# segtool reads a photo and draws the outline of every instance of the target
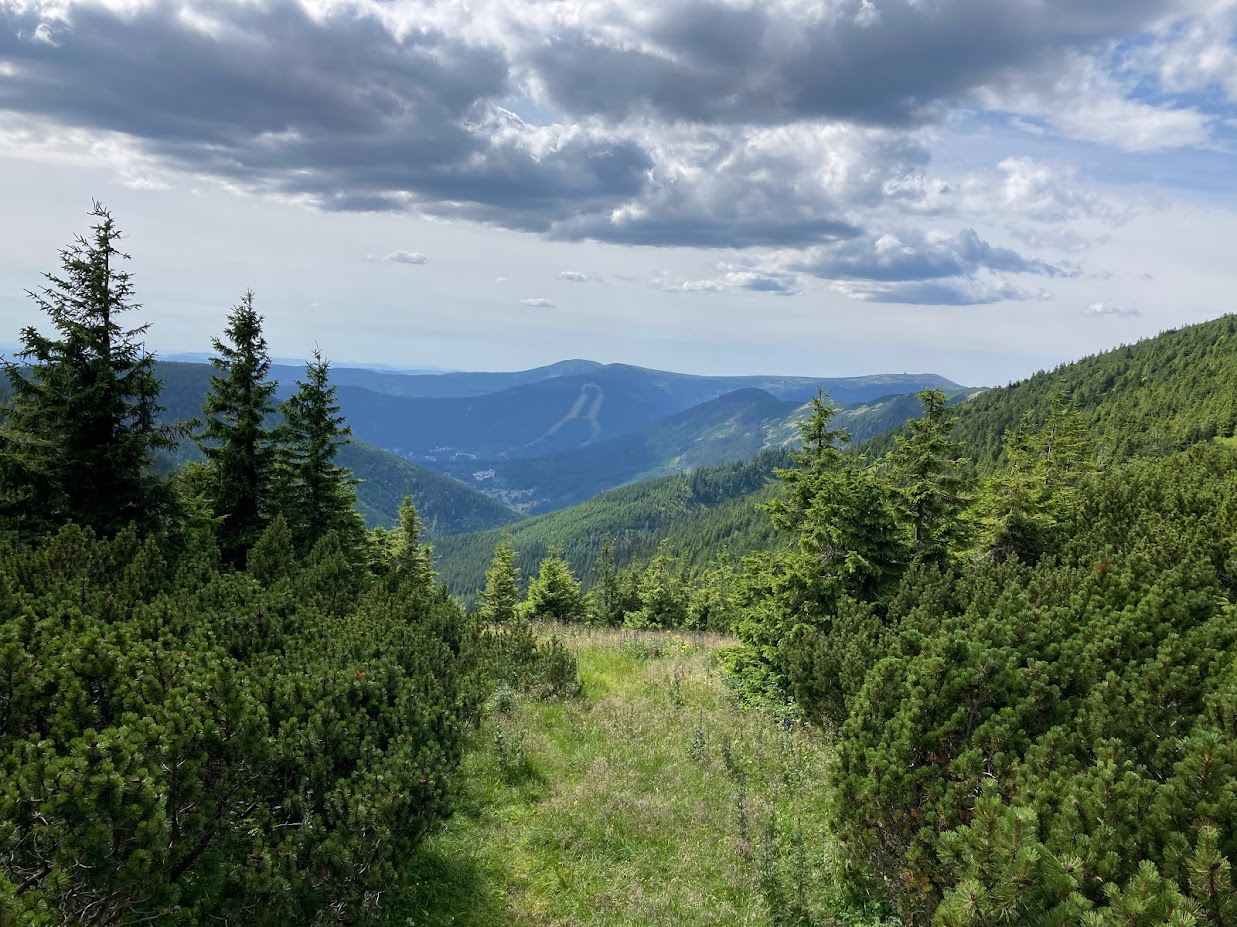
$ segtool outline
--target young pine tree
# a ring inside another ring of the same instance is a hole
[[[314,360],[307,365],[306,380],[297,382],[298,391],[280,406],[285,421],[280,429],[275,478],[277,499],[292,532],[295,548],[302,552],[312,549],[327,532],[336,531],[345,550],[355,552],[363,542],[363,521],[355,510],[357,482],[349,469],[335,463],[336,456],[351,435],[336,399],[336,389],[329,381],[329,365],[315,349]]]
[[[1004,449],[1004,469],[987,481],[979,506],[978,556],[998,562],[1014,557],[1032,565],[1062,542],[1063,527],[1075,511],[1083,479],[1096,469],[1090,436],[1077,408],[1061,393],[1051,399],[1051,411],[1043,427],[1034,433],[1025,417],[1016,431],[1006,434]]]
[[[520,600],[519,589],[520,575],[515,560],[516,554],[510,543],[506,533],[495,551],[491,566],[486,573],[486,587],[482,593],[479,614],[482,620],[488,623],[504,625],[509,624],[516,618]]]
[[[799,425],[802,438],[801,449],[790,456],[796,467],[774,471],[784,485],[781,494],[767,504],[766,510],[775,526],[789,532],[799,532],[816,497],[828,490],[842,468],[843,462],[838,446],[850,442],[850,435],[843,429],[832,429],[830,423],[836,411],[827,401],[823,391],[818,391],[817,396],[812,399],[810,416]]]
[[[689,593],[683,572],[679,569],[675,558],[669,551],[667,543],[664,539],[659,546],[658,552],[640,576],[639,588],[640,608],[625,615],[625,622],[630,628],[645,629],[678,628],[687,624]]]
[[[524,613],[530,617],[572,622],[582,619],[585,613],[584,599],[580,587],[562,553],[554,550],[541,562],[538,576],[531,581],[526,600],[523,606]]]
[[[121,315],[137,308],[131,276],[117,267],[127,256],[116,247],[121,237],[108,210],[95,202],[90,216],[97,220],[88,237],[82,236],[61,252],[62,274],[46,274],[47,285],[29,294],[50,319],[57,334],[47,337],[30,326],[22,331],[17,361],[3,361],[11,392],[0,417],[5,421],[0,436],[0,508],[9,524],[29,530],[43,530],[73,521],[112,535],[130,522],[149,528],[162,513],[172,498],[166,482],[150,473],[155,450],[175,447],[174,433],[157,423],[159,386],[153,359],[139,339],[148,327],[121,328]]]
[[[433,590],[436,582],[436,575],[432,567],[432,547],[421,542],[423,523],[410,495],[405,497],[399,508],[400,526],[395,542],[391,576],[394,586],[408,588],[427,593]]]
[[[897,437],[897,446],[888,459],[902,495],[904,517],[908,526],[914,562],[943,565],[949,562],[964,540],[965,530],[961,516],[970,501],[965,495],[966,481],[961,471],[964,461],[959,458],[960,445],[949,436],[956,417],[946,414],[947,396],[939,389],[926,389],[917,394],[923,406],[923,415],[909,423],[910,437]]]
[[[274,461],[274,436],[266,421],[275,408],[272,401],[276,384],[268,378],[270,364],[260,316],[253,307],[253,291],[248,291],[231,313],[225,333],[227,343],[215,338],[212,345],[219,356],[210,361],[215,368],[203,409],[205,426],[196,439],[210,467],[207,492],[215,517],[219,519],[218,536],[222,553],[236,566],[244,566],[246,554],[263,534],[268,518],[270,480]]]
[[[621,577],[616,565],[614,544],[611,536],[607,535],[602,542],[598,556],[597,583],[588,595],[588,603],[592,621],[603,626],[616,626],[622,624],[625,610],[621,585]]]

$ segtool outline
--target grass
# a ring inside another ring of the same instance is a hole
[[[462,793],[456,815],[409,860],[401,889],[385,899],[382,927],[504,927],[622,925],[787,925],[876,923],[848,908],[834,887],[834,847],[825,829],[827,744],[817,733],[737,705],[709,665],[708,653],[722,641],[716,638],[578,630],[565,632],[565,643],[577,656],[584,688],[582,697],[568,702],[542,702],[500,693],[464,761]]]

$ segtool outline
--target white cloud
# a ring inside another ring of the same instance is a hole
[[[413,265],[423,265],[427,263],[428,259],[423,253],[404,250],[395,250],[381,259],[386,262]]]
[[[868,302],[933,306],[967,306],[984,305],[1007,301],[1046,301],[1054,298],[1050,292],[1042,288],[1030,289],[1019,287],[1000,274],[984,274],[974,277],[958,277],[933,280],[886,281],[838,281],[832,284],[833,290],[855,300]]]
[[[698,293],[725,293],[740,292],[763,293],[785,296],[796,295],[801,292],[799,277],[795,274],[724,262],[718,265],[719,275],[715,277],[692,279],[678,279],[664,272],[653,277],[651,281],[656,288],[669,292]]]
[[[1096,317],[1107,318],[1135,318],[1144,315],[1141,311],[1135,308],[1117,305],[1106,302],[1096,302],[1089,305],[1085,310],[1085,314]]]
[[[568,270],[559,272],[557,276],[560,280],[579,283],[598,279],[595,276],[575,271]]]
[[[1175,19],[1163,25],[1159,31],[1158,41],[1146,51],[1143,64],[1148,70],[1154,69],[1164,89],[1173,93],[1194,92],[1214,86],[1221,88],[1229,101],[1237,100],[1237,5],[1229,0],[1204,0],[1195,16]]]
[[[557,308],[554,302],[544,298],[527,298],[519,300],[522,306],[533,308]]]
[[[1139,76],[1119,75],[1096,55],[1077,52],[1063,56],[1058,69],[1039,72],[1016,73],[977,90],[976,96],[985,108],[1039,121],[1067,138],[1093,142],[1131,152],[1140,152],[1202,146],[1210,141],[1213,118],[1196,108],[1166,102],[1157,104],[1135,98]]]

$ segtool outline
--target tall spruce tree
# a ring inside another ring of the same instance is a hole
[[[274,408],[275,382],[268,379],[270,362],[262,329],[262,318],[253,307],[253,291],[247,291],[230,315],[225,334],[228,343],[214,338],[213,345],[217,355],[211,362],[215,369],[203,409],[205,426],[196,439],[211,469],[207,492],[215,516],[221,520],[218,530],[221,551],[234,565],[243,567],[247,553],[264,532],[269,515],[269,488],[275,452],[274,431],[266,424]]]
[[[392,559],[392,585],[427,593],[433,590],[436,583],[436,575],[432,567],[432,548],[420,540],[424,527],[411,495],[406,495],[399,508],[400,526],[395,542],[394,555]]]
[[[96,201],[90,214],[96,221],[89,236],[80,236],[61,252],[62,274],[45,274],[47,285],[28,293],[50,319],[57,334],[47,337],[31,326],[23,329],[17,360],[3,362],[12,393],[3,410],[4,425],[0,433],[0,508],[9,524],[28,530],[43,530],[72,521],[111,535],[131,522],[149,528],[164,511],[171,499],[167,484],[150,472],[155,449],[175,447],[175,436],[157,421],[159,385],[153,359],[140,340],[148,326],[124,329],[119,322],[123,313],[137,309],[131,275],[117,266],[129,257],[117,248],[121,237],[109,212]]]
[[[621,590],[620,575],[616,565],[614,541],[610,535],[606,535],[603,539],[598,556],[597,573],[598,577],[596,585],[589,593],[588,600],[592,618],[598,624],[616,626],[622,623],[624,612],[623,598]]]
[[[949,436],[956,417],[946,413],[948,398],[941,389],[927,389],[916,394],[922,403],[923,415],[909,423],[910,436],[897,436],[897,446],[889,456],[889,462],[902,496],[904,517],[908,526],[914,562],[945,566],[964,541],[965,527],[960,516],[970,500],[965,494],[966,480],[962,472],[961,446]]]
[[[339,450],[348,443],[352,431],[339,411],[335,387],[329,381],[329,364],[316,349],[312,361],[307,364],[305,381],[297,381],[298,391],[279,406],[285,420],[278,432],[279,440],[275,476],[276,498],[292,532],[294,545],[299,552],[311,550],[327,532],[336,531],[345,550],[355,551],[361,544],[364,531],[363,521],[355,509],[357,481],[349,469],[334,462]]]
[[[779,469],[774,472],[784,484],[782,492],[765,506],[772,522],[780,529],[797,533],[802,527],[813,502],[836,479],[842,468],[843,462],[839,446],[850,442],[850,435],[843,429],[830,428],[830,423],[836,412],[821,389],[811,401],[811,414],[799,425],[802,441],[800,449],[790,455],[795,468]]]
[[[481,595],[480,617],[487,622],[497,624],[509,624],[515,619],[520,599],[519,592],[519,571],[516,561],[516,554],[510,543],[508,536],[505,531],[502,540],[496,549],[490,568],[486,571],[486,586]]]

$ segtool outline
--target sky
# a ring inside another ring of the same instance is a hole
[[[274,356],[305,357],[318,345],[333,362],[508,371],[575,357],[698,373],[832,376],[928,371],[967,385],[995,384],[1237,308],[1237,0],[208,0],[0,0],[0,344],[14,346],[24,325],[47,326],[28,293],[58,266],[60,250],[89,228],[91,201],[103,202],[124,232],[148,347],[160,354],[207,351],[241,296],[252,288]]]

